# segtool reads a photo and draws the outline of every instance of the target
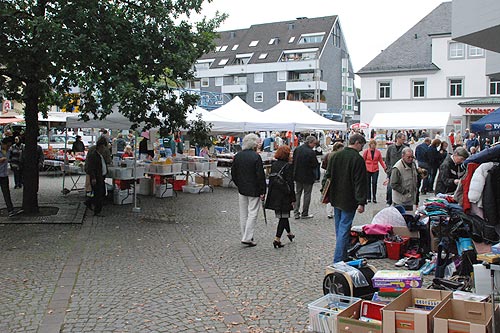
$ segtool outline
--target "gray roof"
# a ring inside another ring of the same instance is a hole
[[[475,106],[494,105],[500,105],[500,98],[494,97],[486,97],[488,98],[484,98],[473,100],[467,101],[459,103],[457,104],[460,106]]]
[[[431,45],[432,39],[431,35],[447,34],[451,34],[452,2],[444,2],[437,7],[430,13],[372,60],[357,73],[360,75],[364,74],[390,72],[407,71],[438,70],[440,69],[432,62],[432,49]]]
[[[226,51],[220,52],[210,52],[202,56],[199,60],[208,59],[215,59],[210,68],[222,68],[218,64],[221,59],[229,59],[227,65],[232,64],[237,54],[254,53],[248,64],[278,62],[280,56],[284,50],[317,48],[322,49],[337,18],[336,14],[334,16],[315,18],[301,18],[294,20],[279,22],[254,25],[247,29],[243,29],[219,32],[219,38],[215,40],[216,46],[221,46],[228,45]],[[316,43],[298,44],[299,39],[302,34],[315,33],[321,33],[324,32],[325,36],[321,43]],[[249,46],[250,42],[259,40],[258,46],[254,47]],[[273,38],[278,38],[279,42],[269,45],[269,41]],[[260,53],[267,53],[266,59],[259,59]],[[294,43],[289,43],[290,37],[295,37]],[[235,44],[239,45],[237,49],[233,51],[232,49]]]

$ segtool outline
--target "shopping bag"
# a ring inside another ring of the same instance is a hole
[[[326,179],[324,186],[321,193],[321,203],[326,204],[330,202],[329,197],[329,188],[331,183],[331,179],[327,178],[329,179]]]

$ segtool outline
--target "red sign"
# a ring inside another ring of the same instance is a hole
[[[496,110],[493,108],[473,108],[467,107],[469,108],[465,108],[465,114],[468,115],[486,115]]]

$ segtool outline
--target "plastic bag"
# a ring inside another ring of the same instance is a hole
[[[365,277],[360,270],[351,266],[346,264],[346,263],[342,261],[333,264],[333,267],[338,270],[346,273],[350,276],[354,286],[355,288],[365,287],[369,286],[369,284]]]

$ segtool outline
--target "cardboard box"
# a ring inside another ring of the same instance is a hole
[[[208,183],[209,185],[216,186],[221,186],[223,185],[223,181],[222,178],[210,177],[209,176]],[[195,176],[195,182],[198,184],[204,184],[204,180],[203,177],[199,176]]]
[[[378,333],[382,332],[382,324],[379,322],[367,322],[359,320],[361,313],[361,305],[362,301],[358,301],[346,309],[337,314],[337,332],[342,333]]]
[[[442,306],[434,315],[434,326],[435,332],[471,333],[492,333],[492,303],[486,303],[449,299]]]
[[[411,232],[406,226],[401,226],[403,227],[393,227],[393,234],[405,237],[414,238],[420,238],[419,233],[418,231]]]
[[[433,318],[446,301],[452,297],[452,292],[446,291],[413,288],[408,290],[389,304],[383,308],[383,333],[404,333],[408,332],[429,333],[433,333]],[[427,313],[418,313],[406,312],[407,308],[415,306],[415,298],[426,299],[433,299],[443,301],[432,310]],[[435,332],[448,332],[436,330]]]

